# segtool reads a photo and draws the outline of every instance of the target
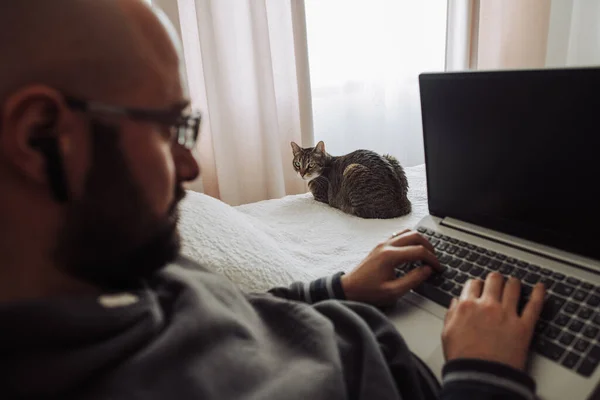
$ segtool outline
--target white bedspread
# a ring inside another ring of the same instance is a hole
[[[388,220],[369,220],[347,215],[336,209],[315,201],[310,193],[234,207],[208,196],[191,191],[183,202],[180,227],[183,240],[183,254],[227,276],[244,290],[263,291],[275,286],[288,285],[295,280],[307,281],[339,271],[351,271],[377,243],[387,238],[395,231],[405,228],[412,228],[427,212],[427,197],[424,165],[406,168],[409,184],[409,196],[413,205],[413,212],[405,217]]]

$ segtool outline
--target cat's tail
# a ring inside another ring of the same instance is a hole
[[[397,159],[393,155],[386,154],[382,156],[388,160],[392,167],[400,183],[402,194],[403,203],[401,207],[401,215],[405,215],[411,212],[412,206],[410,201],[407,196],[408,192],[409,184],[404,170]]]

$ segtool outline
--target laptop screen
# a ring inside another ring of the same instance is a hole
[[[500,71],[429,74],[419,75],[430,214],[440,217],[451,217],[533,241],[600,260],[600,67],[583,69]]]

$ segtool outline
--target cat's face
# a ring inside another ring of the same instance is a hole
[[[320,176],[324,167],[327,157],[325,150],[324,144],[321,140],[315,147],[306,148],[302,148],[293,142],[291,143],[294,157],[293,160],[293,169],[297,172],[299,177],[304,180],[309,181]]]

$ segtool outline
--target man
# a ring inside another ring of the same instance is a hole
[[[403,231],[376,247],[353,272],[259,294],[243,294],[225,279],[178,256],[177,204],[183,195],[182,183],[195,179],[200,171],[190,151],[195,143],[199,119],[184,112],[187,105],[181,83],[179,51],[173,30],[163,16],[138,0],[21,0],[0,2],[0,244],[0,398],[119,399],[148,398],[209,399],[322,399],[533,398],[534,382],[524,373],[528,347],[544,296],[543,286],[536,287],[521,317],[516,312],[520,282],[491,274],[485,282],[471,281],[448,312],[443,337],[446,359],[443,384],[440,389],[425,366],[410,353],[398,332],[373,305],[387,305],[441,269],[429,243],[415,232]],[[394,266],[407,261],[421,261],[424,265],[401,279],[394,279]]]

